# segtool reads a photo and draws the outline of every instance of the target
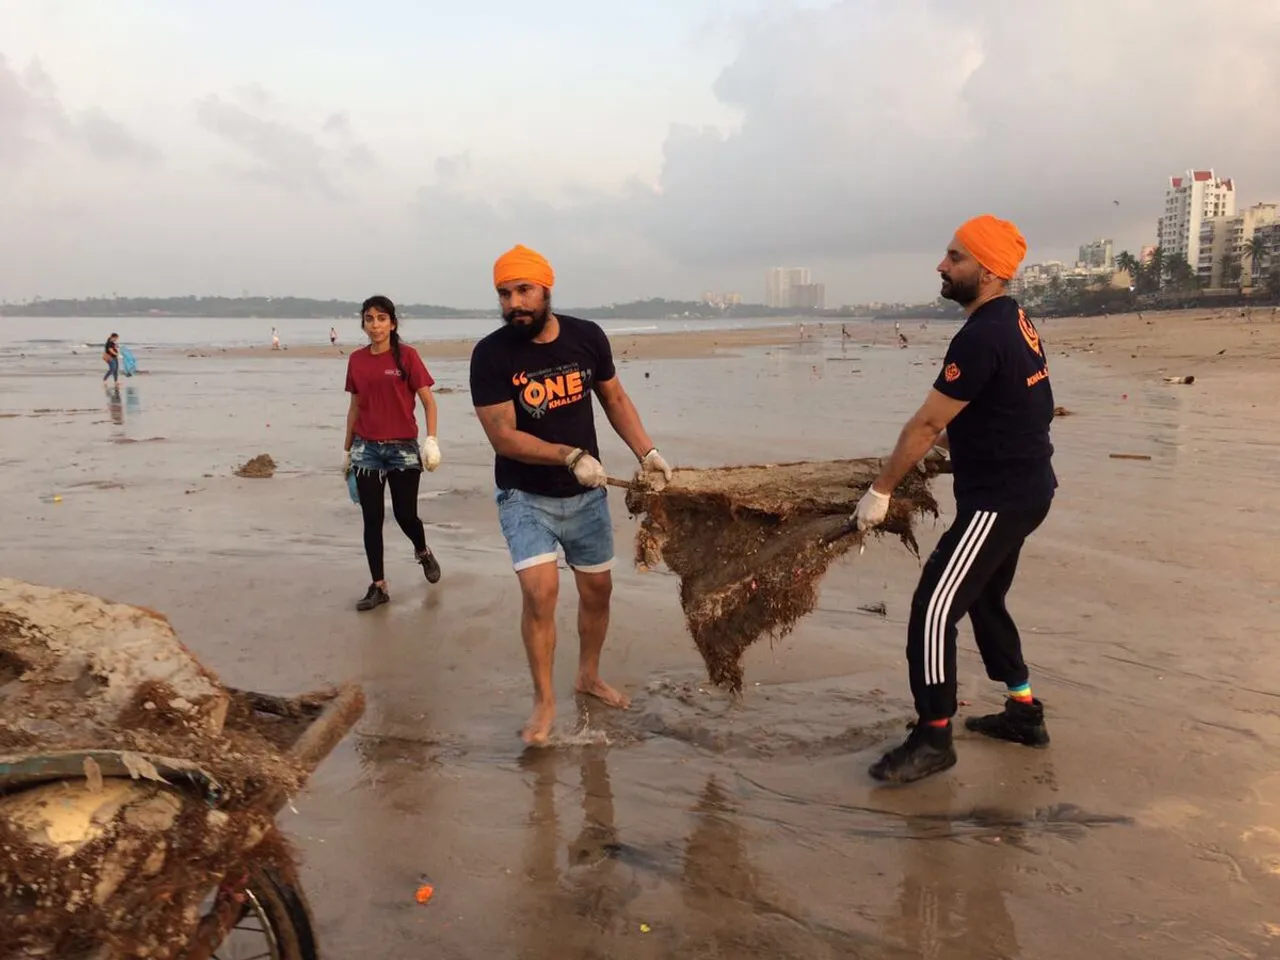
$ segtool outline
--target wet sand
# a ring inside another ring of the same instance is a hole
[[[765,328],[710,330],[703,332],[662,332],[613,336],[611,340],[616,357],[642,360],[707,358],[738,353],[744,348],[793,343],[799,339],[801,324],[797,323]],[[329,346],[304,344],[275,350],[269,346],[232,348],[203,351],[187,351],[187,355],[198,358],[211,357],[237,358],[262,357],[282,359],[344,358],[353,348],[352,344]],[[465,339],[410,341],[427,361],[469,358],[476,341]],[[819,335],[818,324],[808,323],[803,326],[806,337]],[[833,324],[827,323],[824,330],[829,332]]]
[[[1048,521],[1028,544],[1010,605],[1022,628],[1035,691],[1048,707],[1052,746],[1041,752],[957,734],[960,763],[949,773],[903,789],[873,787],[865,767],[903,734],[911,713],[903,653],[906,612],[920,564],[895,541],[876,542],[827,573],[819,607],[785,642],[749,651],[743,702],[707,689],[669,574],[638,574],[629,563],[634,524],[612,492],[619,565],[605,676],[635,698],[627,714],[573,701],[573,583],[561,585],[558,745],[523,753],[516,734],[528,710],[529,685],[518,633],[519,597],[492,506],[490,455],[466,397],[466,360],[440,359],[442,468],[424,479],[421,509],[445,576],[428,586],[390,517],[385,532],[393,604],[362,616],[351,608],[366,584],[359,518],[338,473],[345,399],[336,365],[316,357],[160,357],[116,395],[73,366],[0,372],[0,476],[7,575],[91,591],[166,611],[187,643],[230,684],[284,694],[355,676],[369,691],[368,714],[281,821],[305,855],[303,876],[328,956],[896,958],[1265,957],[1280,954],[1280,661],[1275,642],[1280,615],[1280,516],[1272,509],[1280,444],[1273,371],[1280,325],[1195,315],[1043,321],[1057,401],[1075,414],[1054,424],[1061,491]],[[724,357],[625,359],[620,374],[669,460],[693,465],[881,454],[929,387],[950,327],[904,325],[906,351],[879,325],[875,345],[839,342],[839,324],[803,341],[737,346]],[[999,706],[1001,691],[985,680],[966,625],[961,632],[961,715]],[[272,479],[236,479],[231,470],[261,452],[280,464]],[[625,473],[628,457],[599,416],[606,466]],[[438,891],[427,907],[412,898],[424,872]],[[926,552],[945,527],[921,527]],[[1172,374],[1195,374],[1192,386],[1163,383]],[[859,610],[883,601],[887,616]]]

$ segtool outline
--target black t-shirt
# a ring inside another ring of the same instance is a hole
[[[470,371],[470,386],[473,404],[479,408],[509,402],[514,402],[517,429],[546,442],[581,448],[599,459],[591,392],[616,376],[610,342],[597,323],[556,313],[561,331],[554,342],[536,343],[524,338],[518,330],[504,326],[482,339],[473,350]],[[495,465],[496,486],[551,497],[571,497],[587,492],[567,467],[527,464],[497,455]]]
[[[948,397],[969,403],[948,426],[957,507],[964,509],[993,510],[1041,506],[1051,501],[1058,483],[1050,462],[1053,452],[1050,433],[1054,402],[1044,350],[1037,330],[1012,298],[1004,295],[985,304],[970,317],[951,342],[934,388]]]

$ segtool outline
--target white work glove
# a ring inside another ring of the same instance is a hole
[[[573,473],[578,482],[587,488],[596,488],[605,486],[607,482],[607,473],[599,460],[580,448],[575,448],[565,460],[566,465]]]
[[[642,473],[655,489],[660,491],[672,480],[673,470],[655,447],[640,460]]]
[[[421,456],[427,471],[434,471],[439,465],[441,461],[441,456],[438,443],[437,438],[433,436],[427,436],[421,445]]]
[[[342,472],[345,479],[350,473],[352,468],[351,465],[351,455],[349,450],[345,450],[343,456]]]
[[[877,492],[874,487],[870,487],[858,503],[854,517],[858,531],[865,531],[883,523],[888,513],[891,497]]]

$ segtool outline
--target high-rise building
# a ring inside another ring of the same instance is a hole
[[[1170,177],[1166,196],[1164,213],[1159,219],[1157,229],[1158,244],[1162,249],[1166,260],[1179,256],[1185,257],[1193,271],[1198,271],[1203,223],[1206,219],[1235,216],[1236,210],[1236,194],[1232,180],[1219,178],[1210,170],[1188,170],[1186,175]]]
[[[810,284],[810,269],[803,267],[775,267],[770,270],[767,276],[765,305],[772,308],[783,309],[792,308],[797,305],[792,302],[791,291],[793,287],[806,286]]]
[[[1079,248],[1079,263],[1089,269],[1114,269],[1114,260],[1113,241],[1109,239],[1098,239]]]
[[[1274,203],[1259,203],[1238,214],[1206,220],[1201,226],[1199,259],[1195,265],[1197,276],[1203,286],[1215,288],[1239,286],[1243,288],[1252,286],[1255,272],[1252,260],[1246,253],[1246,246],[1259,228],[1280,221],[1280,206]],[[1230,264],[1234,273],[1228,276],[1226,269]]]
[[[1280,275],[1280,219],[1256,227],[1253,236],[1257,248],[1256,261],[1248,263],[1254,285],[1260,287],[1266,285],[1271,293],[1280,292],[1280,287],[1271,279]]]
[[[821,283],[807,283],[792,286],[790,290],[790,301],[787,306],[796,309],[815,309],[820,310],[825,309],[825,286]]]

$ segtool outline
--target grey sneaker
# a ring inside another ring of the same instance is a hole
[[[441,569],[439,564],[429,546],[424,552],[417,555],[417,560],[423,567],[425,576],[428,582],[433,584],[438,582],[441,577]]]
[[[370,584],[368,591],[364,597],[357,602],[356,609],[359,611],[366,611],[371,610],[378,606],[389,602],[389,595],[386,590],[376,584]]]

